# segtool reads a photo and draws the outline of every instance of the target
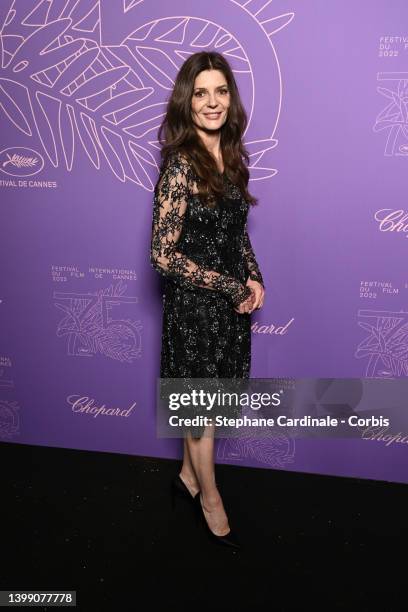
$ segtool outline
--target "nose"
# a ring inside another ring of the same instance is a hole
[[[216,98],[215,93],[210,93],[210,98],[208,104],[208,106],[212,108],[217,106],[218,103],[217,102]]]

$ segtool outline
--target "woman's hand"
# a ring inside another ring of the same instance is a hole
[[[234,308],[234,310],[240,314],[249,313],[252,311],[255,297],[252,288],[251,289],[251,293],[249,297],[244,301],[239,304],[238,307]]]
[[[249,286],[252,292],[246,301],[241,303],[235,310],[241,314],[246,313],[246,312],[251,313],[253,310],[262,308],[264,300],[265,291],[263,287],[259,282],[255,281],[248,277],[246,285]]]

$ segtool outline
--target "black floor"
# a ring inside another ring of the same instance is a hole
[[[239,531],[244,548],[239,552],[213,544],[196,524],[188,501],[179,503],[173,513],[170,506],[169,481],[182,465],[179,461],[1,443],[2,493],[2,521],[0,590],[77,590],[77,609],[89,612],[103,610],[165,610],[304,610],[308,608],[331,610],[406,610],[407,485],[222,465],[216,465],[216,476],[230,521]]]

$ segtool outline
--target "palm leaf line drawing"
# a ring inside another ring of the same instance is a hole
[[[167,96],[173,85],[176,74],[185,57],[196,51],[200,38],[212,31],[211,45],[230,56],[234,71],[244,87],[251,89],[251,69],[242,47],[226,29],[197,18],[184,17],[164,18],[138,27],[119,46],[102,46],[100,42],[100,19],[95,2],[82,1],[73,3],[69,1],[60,13],[50,12],[50,21],[34,28],[31,35],[13,38],[13,32],[20,31],[41,3],[24,8],[28,14],[22,14],[24,4],[9,12],[1,30],[0,41],[5,51],[0,76],[0,104],[9,120],[24,134],[31,136],[36,132],[50,162],[57,168],[62,158],[68,171],[72,170],[76,145],[80,144],[94,167],[100,170],[102,153],[111,170],[120,181],[130,180],[149,191],[153,191],[158,169],[155,154],[158,150],[157,130],[165,113]],[[258,179],[268,178],[276,173],[275,169],[259,166],[261,158],[276,146],[277,140],[270,137],[245,142],[251,157],[251,177]],[[291,21],[292,14],[268,20],[265,7],[264,19],[257,18],[262,27],[276,31]],[[13,48],[10,41],[17,38],[20,44]]]
[[[261,464],[265,464],[271,467],[283,468],[288,464],[294,462],[295,448],[295,440],[279,432],[268,432],[267,436],[263,430],[258,436],[256,432],[249,432],[248,427],[246,431],[239,432],[236,437],[226,438],[220,441],[217,453],[217,457],[221,459],[229,458],[233,458],[241,460],[245,458],[252,458]]]
[[[376,318],[376,323],[373,325],[360,320],[357,324],[368,332],[368,336],[359,344],[355,353],[356,358],[369,358],[366,376],[377,376],[383,364],[388,370],[387,375],[391,375],[396,377],[408,375],[408,323],[405,316],[395,316],[391,313],[384,315],[380,313],[364,311],[361,316]]]
[[[38,158],[28,157],[15,154],[11,156],[7,153],[8,161],[3,162],[2,166],[4,167],[11,164],[16,167],[28,167],[35,166],[38,162]]]
[[[379,73],[377,79],[383,81],[397,81],[396,90],[393,90],[388,87],[377,87],[377,92],[390,101],[385,107],[377,116],[372,130],[377,133],[388,128],[388,132],[385,150],[385,155],[389,156],[395,154],[396,150],[400,154],[406,152],[407,144],[402,143],[397,147],[398,137],[401,132],[404,138],[408,138],[408,121],[407,108],[408,92],[407,87],[408,73],[383,73]]]

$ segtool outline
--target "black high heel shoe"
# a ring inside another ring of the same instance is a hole
[[[202,492],[198,492],[194,498],[194,504],[195,506],[197,523],[201,520],[204,524],[207,533],[212,541],[237,549],[241,548],[239,541],[236,534],[232,529],[225,535],[216,535],[210,528],[205,517],[200,497],[201,493]]]
[[[178,474],[173,479],[171,482],[171,495],[172,509],[174,510],[177,497],[181,498],[188,499],[192,502],[194,501],[194,497]]]

